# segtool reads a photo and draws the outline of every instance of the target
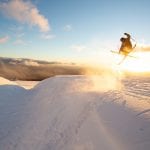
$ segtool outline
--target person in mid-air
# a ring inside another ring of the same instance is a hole
[[[127,36],[126,38],[124,37],[123,36],[120,40],[122,44],[121,45],[120,50],[119,48],[119,53],[124,55],[128,55],[133,49],[131,41],[131,37],[130,34],[126,33],[123,34]]]

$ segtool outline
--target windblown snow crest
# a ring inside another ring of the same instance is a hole
[[[131,107],[129,101],[133,98],[135,102],[139,102],[139,97],[128,95],[126,89],[130,86],[130,82],[122,82],[127,84],[123,87],[120,86],[122,81],[118,81],[118,79],[114,79],[113,86],[108,85],[109,77],[103,80],[102,78],[82,76],[58,76],[47,79],[41,82],[31,90],[27,90],[23,89],[19,92],[8,96],[4,95],[0,98],[0,149],[7,150],[82,150],[100,150],[98,149],[107,150],[142,150],[140,149],[148,150],[150,146],[150,142],[149,115],[148,116],[149,111],[144,111],[143,108]],[[149,107],[150,104],[142,99]],[[2,87],[8,91],[7,87]]]

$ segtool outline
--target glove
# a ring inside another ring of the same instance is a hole
[[[128,36],[129,35],[130,37],[130,34],[126,33],[123,34]]]
[[[130,34],[126,33],[123,34],[126,35],[129,39],[131,37]]]

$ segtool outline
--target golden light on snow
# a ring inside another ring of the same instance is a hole
[[[121,69],[126,70],[124,71],[137,72],[150,72],[150,52],[138,52],[138,55],[135,56],[138,58],[134,58],[128,57],[121,65]]]

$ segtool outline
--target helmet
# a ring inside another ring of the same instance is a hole
[[[123,42],[125,41],[125,38],[121,37],[123,38],[120,38],[120,41]]]

